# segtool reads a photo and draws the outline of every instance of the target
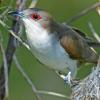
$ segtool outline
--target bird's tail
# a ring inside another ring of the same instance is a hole
[[[88,45],[94,48],[100,47],[100,43],[96,42],[88,42]]]

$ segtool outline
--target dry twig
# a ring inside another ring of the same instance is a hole
[[[9,26],[1,20],[0,19],[0,24],[5,28],[7,28],[7,31],[16,39],[21,43],[29,50],[31,49],[29,47],[28,44],[25,43],[20,37],[15,34],[13,30],[9,30]]]
[[[90,75],[89,75],[83,80],[78,84],[72,87],[72,93],[73,91],[72,95],[73,99],[76,100],[100,100],[100,60],[99,58],[98,64],[96,68],[97,69],[94,69]]]
[[[8,67],[5,53],[2,42],[3,39],[0,32],[0,44],[1,50],[3,57],[4,69],[4,74],[5,78],[4,76],[5,80],[5,85],[4,83],[5,89],[5,97],[7,100],[9,95],[8,84]],[[1,86],[1,88],[2,88],[2,87]]]
[[[39,0],[32,0],[31,4],[30,4],[29,8],[34,8],[37,4]]]
[[[63,94],[54,92],[41,90],[37,90],[35,86],[26,73],[22,68],[22,67],[17,58],[15,54],[13,57],[14,63],[15,63],[17,68],[21,73],[24,78],[28,84],[30,86],[31,86],[33,92],[36,96],[38,100],[42,100],[41,99],[39,95],[40,94],[48,95],[55,96],[68,99],[71,99],[69,95],[69,97]]]
[[[69,24],[75,21],[81,17],[85,15],[91,11],[93,11],[93,9],[95,9],[100,6],[100,2],[98,2],[96,3],[82,11],[71,18],[67,21],[67,24]]]
[[[37,100],[41,100],[41,99],[38,93],[37,94],[37,90],[35,86],[29,78],[28,76],[22,68],[22,67],[17,58],[15,54],[13,57],[13,59],[14,61],[18,70],[20,71],[22,75],[28,83],[29,85],[30,87],[31,85],[32,90],[35,95],[37,99]]]
[[[9,38],[9,41],[7,47],[5,55],[6,54],[7,66],[8,67],[8,74],[10,72],[10,68],[11,68],[11,62],[12,62],[12,58],[16,48],[16,45],[15,45],[15,38],[11,34]],[[5,87],[4,84],[5,84],[5,73],[4,73],[4,64],[2,64],[0,69],[0,100],[3,100],[5,96]],[[19,30],[19,26],[21,26],[19,25],[19,22],[16,22],[15,20],[13,21],[13,26],[12,26],[12,29],[17,34]],[[20,5],[17,8],[19,10],[23,9],[23,6],[21,4],[23,4],[23,2],[25,2],[25,0],[20,0]],[[24,3],[25,4],[25,3]]]
[[[91,31],[91,32],[96,40],[100,43],[100,38],[98,34],[96,32],[91,22],[88,23],[88,24]]]

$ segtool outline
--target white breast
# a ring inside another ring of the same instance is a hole
[[[77,61],[75,60],[70,59],[68,54],[67,54],[63,48],[60,44],[58,40],[54,37],[55,36],[51,34],[51,35],[47,33],[47,31],[42,28],[41,27],[38,23],[35,22],[31,23],[32,21],[25,19],[24,22],[25,22],[26,32],[27,38],[32,52],[37,59],[45,65],[49,67],[50,68],[61,71],[65,72],[69,69],[74,74],[76,74],[76,69]]]

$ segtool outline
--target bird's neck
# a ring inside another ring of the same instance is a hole
[[[65,33],[71,29],[71,27],[66,24],[56,22],[55,20],[52,20],[50,24],[50,27],[47,29],[51,32],[49,33],[57,33],[57,37],[59,38],[63,36],[65,34],[67,34]]]
[[[48,29],[49,30],[45,29],[38,23],[33,22],[30,20],[25,20],[24,23],[25,23],[26,33],[27,38],[29,45],[33,47],[34,46],[36,48],[40,48],[42,45],[42,47],[50,45],[50,43],[53,42],[51,41],[55,39],[54,37],[53,39],[54,35],[53,33],[49,33],[52,31],[48,31],[50,30]]]
[[[60,37],[60,34],[61,36],[63,32],[64,34],[64,30],[65,32],[67,28],[64,27],[67,27],[63,25],[59,23],[58,24],[55,20],[51,20],[49,24],[48,24],[46,28],[42,27],[42,25],[41,24],[34,21],[30,19],[24,19],[25,29],[26,27],[26,33],[28,40],[31,40],[31,42],[45,42],[46,40],[46,42],[50,40],[54,37],[56,37],[53,39],[56,39]]]

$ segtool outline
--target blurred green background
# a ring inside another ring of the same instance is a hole
[[[51,70],[50,70],[37,62],[37,61],[27,49],[22,46],[21,46],[17,48],[16,53],[17,56],[21,64],[25,71],[33,82],[38,90],[44,90],[49,91],[56,92],[70,96],[71,89],[70,91],[69,87],[64,83],[64,81],[56,75],[56,73]],[[83,9],[84,9],[97,2],[97,0],[39,0],[37,7],[41,8],[46,9],[46,11],[50,12],[55,19],[60,22],[65,22],[73,16],[75,15]],[[9,78],[9,91],[10,89],[9,96],[9,100],[36,100],[31,88],[24,79],[23,77],[16,67],[14,63],[12,63],[12,66]],[[89,36],[92,38],[91,32],[88,26],[88,22],[91,21],[97,33],[100,35],[100,17],[96,11],[94,10],[77,20],[70,24],[73,26],[78,28],[83,31]],[[86,64],[84,68],[81,68],[78,72],[78,78],[82,78],[88,74],[91,70],[91,69],[90,65]],[[2,32],[3,36],[3,42],[5,49],[7,44],[8,38],[8,33],[0,24],[0,32]],[[54,96],[46,95],[40,95],[42,99],[43,100],[67,100],[64,98]],[[12,4],[10,1],[11,0],[3,0],[1,4],[0,3],[0,8],[6,6],[11,3],[11,4],[13,7],[14,10],[15,6],[15,0],[13,0]],[[9,18],[9,19],[6,23],[11,26],[11,18]],[[0,66],[2,63],[2,56],[0,52]],[[27,8],[31,1],[32,0],[27,0]],[[100,47],[97,51],[100,53]]]

